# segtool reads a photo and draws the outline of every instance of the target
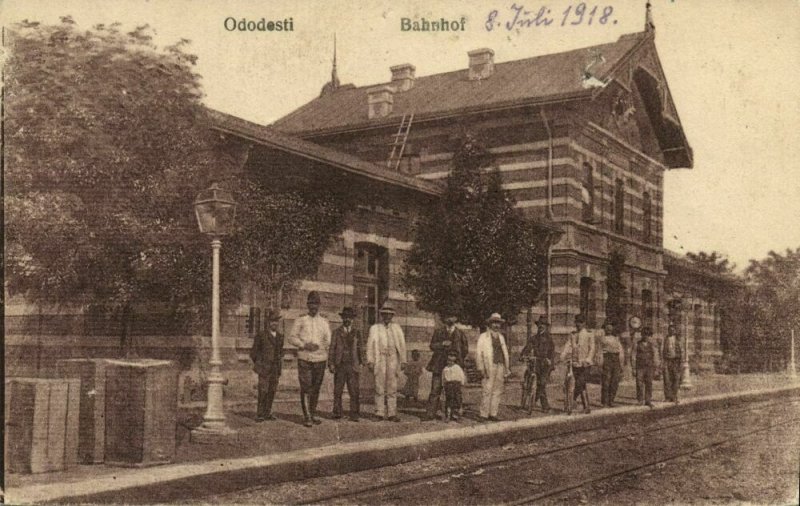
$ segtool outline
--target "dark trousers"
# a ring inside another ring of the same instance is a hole
[[[652,365],[645,367],[638,367],[636,370],[636,379],[637,401],[640,403],[650,403],[652,399],[652,385],[654,373]]]
[[[265,376],[263,375],[258,375],[258,391],[257,414],[257,418],[265,418],[271,414],[272,406],[279,380],[279,374],[273,373]]]
[[[342,416],[343,409],[342,404],[342,397],[345,384],[347,385],[347,389],[350,400],[350,417],[358,417],[360,406],[359,373],[353,370],[352,365],[346,364],[336,368],[334,375],[334,400],[333,415],[338,417]]]
[[[442,376],[442,371],[437,372],[432,372],[431,389],[428,400],[426,413],[428,417],[435,417],[439,407],[439,400],[443,389]]]
[[[591,368],[587,366],[581,367],[573,366],[573,373],[575,381],[575,388],[573,396],[573,400],[577,399],[586,389],[587,377]]]
[[[453,381],[444,383],[445,399],[445,406],[451,416],[461,409],[462,403],[461,383],[457,381]]]
[[[536,389],[533,403],[535,406],[536,402],[541,401],[542,408],[546,410],[549,409],[549,404],[547,396],[546,388],[549,378],[550,372],[550,368],[542,363],[542,361],[537,361],[536,368]]]
[[[603,359],[601,397],[601,402],[604,406],[613,404],[616,395],[621,375],[621,366],[618,353],[603,353]]]
[[[305,417],[312,417],[315,413],[319,396],[319,393],[324,376],[326,365],[326,361],[318,362],[311,362],[303,360],[298,360],[298,373],[300,386],[301,400],[301,404]]]
[[[671,359],[665,359],[663,375],[664,389],[664,394],[667,401],[678,401],[678,393],[681,374],[681,358],[673,358]]]

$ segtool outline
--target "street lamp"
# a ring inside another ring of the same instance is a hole
[[[207,407],[202,425],[193,430],[192,439],[201,443],[205,436],[231,435],[235,432],[226,425],[223,405],[223,385],[225,381],[220,370],[221,362],[219,346],[220,323],[219,306],[220,302],[219,289],[219,257],[221,245],[220,236],[230,233],[234,221],[236,204],[230,192],[221,188],[214,182],[209,188],[200,192],[194,203],[196,217],[201,232],[211,237],[212,255],[212,322],[210,372],[208,378]]]

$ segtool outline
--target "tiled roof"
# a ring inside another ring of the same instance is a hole
[[[414,112],[416,120],[463,111],[543,102],[591,95],[593,89],[583,86],[584,69],[601,54],[602,60],[591,67],[591,76],[603,81],[626,56],[648,35],[644,32],[622,36],[615,42],[565,52],[494,64],[494,75],[484,80],[469,80],[467,69],[416,78],[414,85],[410,90],[395,93],[392,114],[378,120],[368,120],[367,91],[377,85],[358,87],[347,86],[315,99],[274,123],[275,128],[285,132],[300,134],[396,122],[405,114]]]
[[[256,143],[333,166],[345,171],[397,186],[435,196],[441,195],[443,187],[437,183],[420,179],[394,171],[370,162],[365,161],[351,155],[335,150],[279,132],[273,128],[256,124],[237,117],[213,110],[208,109],[213,127],[223,132],[229,133]]]

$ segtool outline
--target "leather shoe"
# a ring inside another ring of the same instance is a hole
[[[259,423],[262,422],[263,422],[267,419],[264,417],[257,417],[256,419],[255,417],[255,422]]]
[[[307,419],[304,420],[303,425],[306,427],[312,427],[313,425],[313,424],[312,420],[307,418]]]
[[[313,424],[318,425],[322,423],[323,422],[319,419],[315,417],[312,417],[311,420]]]
[[[335,420],[341,419],[342,417],[342,415],[338,414],[333,414],[331,418]]]
[[[500,420],[499,418],[494,416],[491,416],[487,419],[490,421],[495,422],[499,422]]]
[[[395,415],[388,418],[389,421],[396,422],[400,422],[400,421],[399,417]]]
[[[359,422],[359,417],[357,416],[350,416],[349,419],[350,421],[355,422]]]

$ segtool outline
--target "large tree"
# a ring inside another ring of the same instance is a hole
[[[783,367],[790,355],[790,336],[793,329],[796,340],[800,339],[800,247],[793,250],[788,248],[784,254],[770,251],[767,257],[758,261],[752,259],[745,273],[749,291],[748,304],[753,322],[752,342],[754,346],[749,350],[751,361],[763,363],[762,367],[767,370],[775,370]]]
[[[210,253],[207,239],[199,235],[192,211],[193,198],[213,180],[220,180],[241,202],[237,227],[223,249],[223,297],[234,298],[245,281],[267,290],[290,288],[295,280],[314,271],[331,236],[343,227],[343,214],[336,199],[320,195],[273,191],[255,175],[242,172],[246,146],[222,137],[211,128],[211,118],[203,105],[199,76],[191,69],[197,58],[185,51],[186,39],[165,48],[156,48],[145,25],[123,34],[118,24],[81,31],[68,16],[57,27],[26,22],[7,29],[10,52],[6,65],[5,102],[6,109],[5,194],[7,290],[39,304],[97,309],[99,314],[112,314],[124,348],[134,313],[156,310],[175,316],[167,321],[184,322],[190,314],[206,319],[210,288]],[[297,263],[287,270],[288,259]]]
[[[501,180],[490,153],[476,137],[466,134],[454,151],[451,173],[446,181],[446,189],[435,210],[416,224],[412,249],[404,263],[402,281],[405,288],[416,296],[418,308],[441,315],[454,313],[461,321],[479,328],[492,312],[499,312],[513,324],[520,311],[535,304],[542,292],[544,277],[546,239],[515,207],[513,198],[501,188]]]

